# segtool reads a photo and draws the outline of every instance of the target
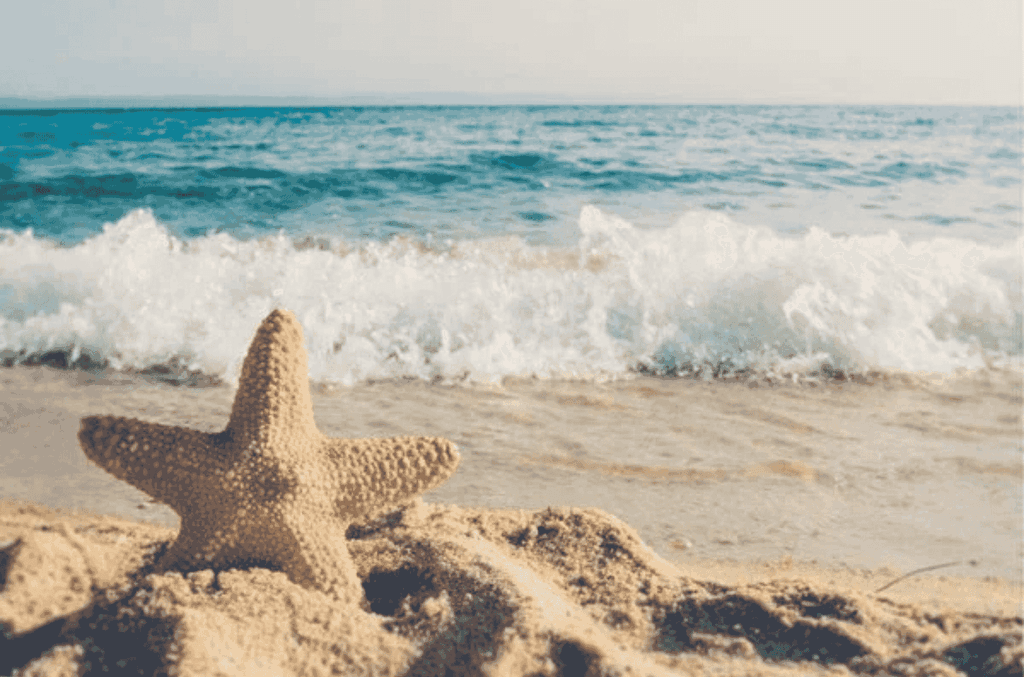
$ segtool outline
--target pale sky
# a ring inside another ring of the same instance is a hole
[[[1022,104],[1022,0],[369,0],[31,0],[3,0],[4,36],[0,44],[0,97],[312,96],[329,98],[371,94],[461,93],[523,103],[547,98],[585,102],[728,103]]]

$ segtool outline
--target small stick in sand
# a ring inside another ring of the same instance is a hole
[[[932,570],[953,566],[968,564],[972,566],[977,566],[979,561],[973,560],[963,560],[934,565],[917,569],[897,578],[876,590],[873,594],[879,593],[901,581],[918,574]]]

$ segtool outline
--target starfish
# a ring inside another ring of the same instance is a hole
[[[290,311],[274,310],[260,325],[245,358],[228,425],[223,432],[212,434],[191,429],[110,416],[83,418],[78,438],[87,457],[110,473],[171,507],[181,518],[180,534],[156,564],[157,571],[262,566],[281,570],[296,584],[354,601],[364,599],[345,540],[345,530],[352,520],[407,501],[447,481],[461,460],[455,443],[439,437],[406,437],[352,440],[326,437],[316,428],[308,381],[307,359],[301,325]]]

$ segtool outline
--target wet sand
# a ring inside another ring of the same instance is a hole
[[[1020,376],[996,371],[951,378],[895,377],[872,384],[759,385],[646,378],[603,384],[524,380],[497,387],[444,387],[413,381],[375,383],[348,388],[313,387],[317,424],[324,433],[336,437],[444,436],[458,443],[463,457],[458,473],[426,500],[476,507],[536,509],[561,505],[598,507],[628,522],[655,551],[672,561],[789,559],[835,566],[908,570],[949,561],[978,560],[977,567],[945,570],[943,574],[1020,580],[1022,555],[1022,445]],[[226,424],[233,396],[231,387],[181,388],[117,374],[104,376],[42,368],[0,369],[0,496],[37,501],[55,507],[82,508],[177,528],[177,515],[87,461],[76,440],[80,417],[101,412],[217,432]]]

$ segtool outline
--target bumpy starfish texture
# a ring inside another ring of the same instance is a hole
[[[440,485],[451,476],[461,459],[456,446],[446,439],[427,437],[349,440],[325,437],[315,426],[302,330],[293,313],[276,309],[261,323],[246,355],[228,426],[217,434],[111,416],[83,418],[79,438],[86,456],[112,474],[173,508],[182,517],[179,536],[157,564],[160,571],[263,565],[283,571],[295,583],[354,601],[363,597],[345,541],[345,529],[353,519],[399,504]]]

